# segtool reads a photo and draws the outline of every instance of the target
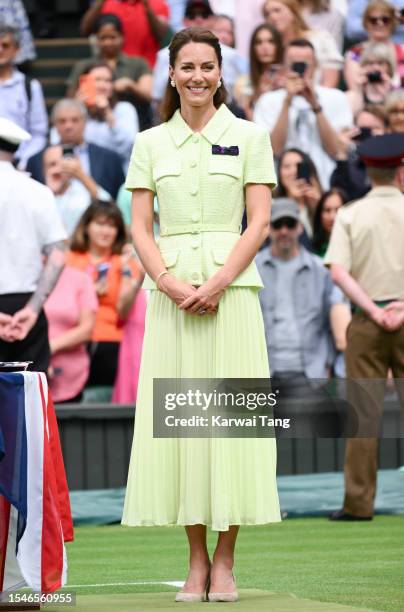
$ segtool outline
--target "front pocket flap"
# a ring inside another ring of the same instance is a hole
[[[157,180],[165,176],[177,176],[181,174],[181,165],[180,161],[172,160],[169,159],[165,160],[161,160],[156,163],[153,169],[153,179]]]
[[[178,258],[179,250],[175,249],[176,250],[172,250],[161,252],[161,255],[165,264],[167,268],[174,266],[176,263]]]
[[[229,255],[230,251],[229,250],[218,247],[213,247],[212,250],[213,259],[215,263],[223,265],[227,259]]]
[[[224,174],[229,175],[236,178],[240,178],[242,174],[242,165],[240,160],[231,156],[219,155],[212,156],[209,162],[209,174]]]

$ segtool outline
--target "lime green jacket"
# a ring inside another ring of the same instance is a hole
[[[176,277],[194,285],[201,285],[222,266],[239,237],[245,204],[245,186],[249,183],[269,184],[273,188],[276,184],[272,150],[268,132],[255,124],[235,117],[223,103],[201,132],[194,133],[177,110],[171,119],[167,122],[138,134],[133,150],[125,186],[129,190],[148,189],[157,194],[160,218],[160,234],[158,245],[167,270]],[[231,286],[264,287],[254,261],[232,281]],[[154,281],[147,274],[142,287],[147,289],[156,289]]]

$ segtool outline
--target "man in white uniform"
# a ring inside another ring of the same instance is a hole
[[[47,322],[42,307],[46,299],[54,287],[64,266],[66,243],[66,234],[59,217],[53,194],[48,188],[15,169],[11,162],[12,158],[20,143],[29,139],[31,135],[8,119],[0,118],[0,260],[1,264],[0,287],[0,361],[16,361],[25,360],[33,362],[31,369],[38,371],[47,371],[49,363],[49,346]]]

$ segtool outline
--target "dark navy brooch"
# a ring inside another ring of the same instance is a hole
[[[212,154],[215,155],[223,155],[238,156],[239,154],[239,147],[237,146],[232,146],[228,147],[217,145],[212,145]]]

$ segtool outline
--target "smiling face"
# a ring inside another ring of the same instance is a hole
[[[271,25],[277,29],[281,35],[295,27],[295,18],[293,12],[281,2],[277,0],[268,0],[265,5],[264,10],[264,16],[266,21]]]
[[[69,180],[62,170],[62,162],[63,158],[62,151],[62,147],[58,146],[51,146],[43,153],[43,161],[45,180],[46,185],[51,189],[54,194],[62,193],[69,183]]]
[[[213,47],[205,43],[197,43],[191,42],[184,45],[178,53],[174,67],[170,67],[170,79],[174,79],[181,102],[181,106],[186,105],[193,107],[206,107],[213,106],[213,99],[218,87],[218,82],[221,76],[217,55]]]
[[[370,12],[365,22],[365,26],[370,40],[384,42],[388,40],[394,30],[394,20],[390,14],[380,9],[376,8]]]
[[[112,253],[112,249],[118,234],[118,230],[113,220],[101,215],[98,215],[87,225],[87,232],[89,240],[89,247],[103,250],[110,250]]]

